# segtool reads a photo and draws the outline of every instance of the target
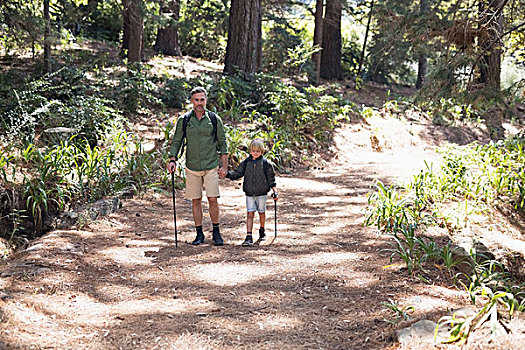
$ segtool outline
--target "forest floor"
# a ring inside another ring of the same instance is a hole
[[[241,247],[245,232],[245,203],[240,181],[221,180],[221,230],[226,244],[218,248],[211,243],[211,222],[205,217],[206,244],[196,247],[189,244],[194,236],[190,202],[183,198],[184,190],[177,190],[177,222],[179,245],[175,248],[172,198],[167,194],[148,194],[140,198],[124,200],[121,210],[79,229],[57,230],[37,239],[0,267],[0,349],[353,349],[396,349],[409,348],[395,341],[395,331],[422,319],[437,320],[451,310],[470,305],[465,291],[452,286],[449,276],[436,266],[429,284],[407,274],[400,264],[389,262],[391,237],[363,224],[368,192],[373,191],[376,179],[390,184],[409,177],[424,167],[424,161],[437,162],[436,147],[447,141],[457,142],[483,138],[464,128],[454,133],[421,120],[408,124],[394,118],[354,120],[335,131],[330,157],[313,158],[309,166],[278,176],[277,233],[274,226],[275,204],[269,200],[266,223],[268,239],[257,246]],[[515,323],[512,333],[488,342],[486,330],[473,337],[463,349],[519,349],[525,342],[525,319]],[[397,318],[384,304],[394,301],[413,308],[407,320]],[[381,147],[371,141],[373,135],[380,137]],[[460,348],[440,344],[438,348]],[[260,227],[256,217],[254,233]]]

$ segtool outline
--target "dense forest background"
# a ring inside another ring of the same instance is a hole
[[[511,317],[515,311],[525,311],[524,254],[505,255],[508,261],[476,256],[458,258],[450,244],[441,245],[422,234],[432,225],[453,234],[473,225],[475,215],[504,207],[507,216],[523,223],[525,202],[525,161],[523,123],[525,95],[525,0],[370,0],[366,1],[210,0],[54,0],[32,1],[3,0],[0,4],[0,228],[3,258],[63,223],[65,212],[80,227],[91,219],[74,214],[75,209],[108,197],[131,197],[149,192],[166,193],[172,184],[165,169],[166,153],[177,115],[188,108],[188,93],[197,84],[209,90],[208,108],[219,113],[225,122],[232,166],[245,157],[247,142],[255,136],[265,139],[268,157],[283,175],[302,165],[317,166],[313,160],[330,155],[334,129],[350,122],[388,116],[410,125],[419,118],[440,127],[482,130],[492,141],[481,144],[460,140],[442,152],[442,167],[422,170],[405,186],[378,183],[374,192],[369,194],[365,224],[392,236],[391,258],[404,262],[408,274],[426,281],[436,262],[451,270],[468,261],[475,274],[464,273],[463,281],[451,272],[445,274],[452,283],[462,283],[473,301],[485,300],[476,316],[453,329],[451,342],[467,338],[471,324],[493,317],[497,307]],[[381,89],[387,98],[379,104],[365,94],[373,88]],[[184,186],[183,162],[178,163],[176,186]],[[402,318],[407,312],[394,302],[389,307]],[[374,136],[371,146],[381,150],[380,140]],[[514,236],[523,241],[523,233],[512,232]]]
[[[415,88],[410,96],[389,96],[429,115],[436,124],[451,125],[468,121],[485,122],[496,140],[503,136],[503,120],[520,120],[520,104],[524,98],[525,34],[525,8],[523,1],[341,1],[333,0],[310,2],[246,0],[158,1],[17,1],[7,0],[0,3],[1,103],[2,220],[4,237],[35,236],[49,229],[50,213],[62,211],[76,203],[91,202],[114,193],[138,193],[161,182],[160,187],[169,183],[162,171],[162,164],[173,123],[158,123],[165,137],[161,146],[145,151],[141,140],[128,125],[131,120],[143,116],[159,121],[186,107],[188,91],[197,84],[210,88],[210,108],[219,111],[229,124],[228,136],[234,164],[244,155],[244,139],[258,135],[269,143],[268,157],[283,169],[300,162],[309,151],[321,151],[330,139],[329,131],[353,115],[366,114],[344,91],[362,89],[363,84],[383,84],[386,88],[400,86]],[[218,64],[223,69],[192,75],[191,61],[202,60]],[[156,63],[178,57],[184,75]]]

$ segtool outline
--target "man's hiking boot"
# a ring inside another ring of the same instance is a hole
[[[259,230],[259,241],[261,241],[265,240],[266,236],[265,232],[265,228],[263,227],[262,226]]]
[[[204,234],[201,232],[197,232],[197,235],[195,239],[191,244],[194,245],[200,245],[204,243]]]
[[[222,246],[224,243],[224,242],[220,234],[220,232],[218,228],[213,228],[213,239],[214,245],[218,246]]]
[[[242,246],[252,246],[253,244],[253,240],[252,235],[247,235],[243,243],[242,242]]]

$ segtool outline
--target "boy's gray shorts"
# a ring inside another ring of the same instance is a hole
[[[260,213],[264,213],[266,209],[267,195],[262,195],[260,196],[246,196],[246,201],[247,211],[250,212],[254,212],[256,211]]]

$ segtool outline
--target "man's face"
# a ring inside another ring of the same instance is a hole
[[[193,107],[194,110],[199,113],[204,113],[206,105],[207,99],[205,93],[200,92],[193,95],[192,94],[191,100]]]

